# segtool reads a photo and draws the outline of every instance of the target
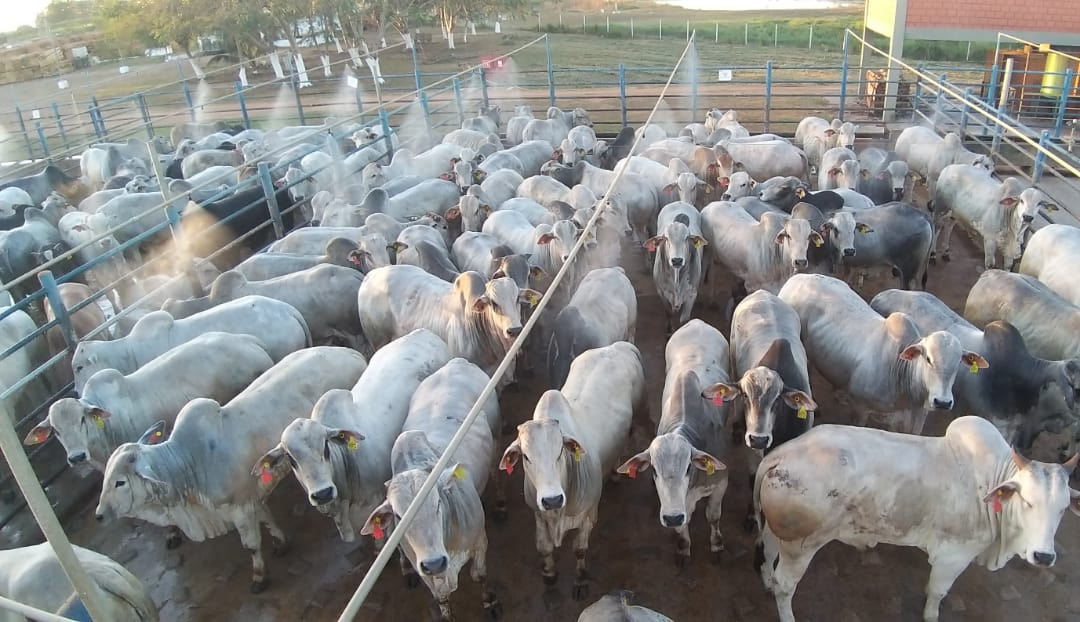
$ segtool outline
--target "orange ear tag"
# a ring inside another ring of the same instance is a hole
[[[273,481],[273,477],[272,472],[270,468],[270,464],[268,461],[263,463],[263,468],[260,475],[260,479],[263,484],[269,484]]]
[[[381,518],[376,516],[373,520],[373,536],[376,540],[380,540],[384,538],[385,534],[384,530],[381,526]]]

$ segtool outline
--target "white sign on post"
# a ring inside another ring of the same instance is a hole
[[[732,81],[733,77],[733,71],[730,69],[719,69],[718,72],[718,81],[724,82],[728,81]]]
[[[499,33],[501,33],[501,23],[497,20],[494,25],[494,32],[498,34]]]
[[[325,77],[331,77],[332,75],[330,64],[330,60],[329,56],[325,55],[321,55],[320,59],[323,69]]]
[[[69,84],[68,80],[64,79],[62,79],[57,82],[58,89],[63,90],[68,88]]]
[[[241,86],[246,88],[248,86],[248,82],[246,72],[246,67],[241,67],[241,68],[238,74],[238,79],[241,84]]]
[[[35,120],[37,120],[41,118],[41,114],[39,109],[33,109],[31,112],[31,118]]]
[[[353,89],[359,88],[359,81],[356,77],[352,75],[347,75],[346,80],[347,86]]]
[[[299,88],[303,88],[312,86],[312,83],[309,81],[304,62],[302,56],[299,54],[295,54],[295,65],[299,84]]]
[[[121,74],[125,74],[129,73],[130,69],[129,66],[123,65],[119,67],[119,73]]]
[[[284,79],[284,73],[283,73],[280,60],[276,52],[271,52],[268,57],[277,79]]]

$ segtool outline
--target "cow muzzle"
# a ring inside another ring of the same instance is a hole
[[[671,257],[670,262],[671,266],[675,268],[681,268],[684,264],[684,259],[680,257]]]
[[[904,193],[904,188],[894,188],[893,193],[893,200],[898,201],[902,200]]]
[[[1047,552],[1037,551],[1032,554],[1034,565],[1045,567],[1049,567],[1054,565],[1056,558],[1056,554],[1052,552]]]
[[[82,464],[86,462],[87,458],[87,454],[84,452],[78,452],[80,453],[70,454],[67,456],[67,460],[70,466],[74,466]]]
[[[721,195],[721,200],[724,201],[731,201],[731,195],[727,193],[725,193]]]
[[[953,400],[949,400],[937,398],[934,398],[932,402],[934,408],[944,410],[951,410],[953,404]]]
[[[847,248],[843,249],[843,255],[846,257],[851,257],[855,256],[856,252],[857,251],[853,248]]]
[[[516,337],[522,332],[522,327],[519,326],[517,327],[506,328],[506,334],[510,337]]]
[[[1031,215],[1025,215],[1023,216],[1022,217],[1022,221],[1025,223],[1029,223],[1033,222],[1035,216]]]
[[[681,527],[685,522],[685,514],[681,513],[677,513],[673,514],[665,514],[661,516],[661,520],[664,526],[672,528]]]
[[[563,494],[559,494],[555,495],[547,496],[541,498],[541,507],[545,510],[553,510],[560,509],[564,506],[565,498]]]
[[[805,269],[809,262],[805,259],[796,259],[792,261],[793,266],[797,269]]]
[[[438,575],[444,572],[448,566],[448,560],[447,556],[439,556],[439,557],[422,560],[419,563],[420,571],[429,576]]]
[[[314,505],[323,505],[333,500],[336,495],[333,487],[326,487],[310,493],[309,497]]]
[[[771,438],[768,436],[760,436],[747,434],[746,439],[746,443],[749,448],[757,450],[763,450],[769,447],[771,443]]]

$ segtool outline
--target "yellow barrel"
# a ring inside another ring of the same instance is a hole
[[[1061,96],[1061,90],[1064,85],[1065,76],[1064,74],[1069,65],[1069,60],[1066,56],[1053,52],[1048,52],[1041,84],[1040,94],[1045,97],[1056,99]]]

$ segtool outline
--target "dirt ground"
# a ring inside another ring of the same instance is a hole
[[[510,518],[505,524],[487,523],[489,580],[503,603],[505,620],[518,622],[574,620],[585,605],[611,590],[628,589],[637,593],[637,601],[682,622],[721,620],[776,620],[775,606],[752,567],[753,539],[742,527],[749,496],[744,459],[737,448],[723,457],[731,473],[723,523],[727,552],[717,565],[708,553],[708,529],[700,510],[691,523],[693,554],[688,567],[676,570],[672,534],[660,526],[651,478],[625,479],[607,485],[589,551],[591,593],[587,602],[572,600],[573,553],[565,548],[558,552],[559,584],[546,589],[541,581],[534,545],[534,521],[523,501],[520,471],[508,479]],[[249,595],[250,559],[234,533],[203,544],[186,542],[177,550],[165,551],[163,530],[129,519],[102,528],[93,519],[92,502],[68,525],[73,542],[111,555],[146,582],[165,622],[253,620],[268,621],[335,621],[372,560],[371,542],[341,543],[331,522],[309,506],[292,478],[274,493],[270,508],[291,540],[291,551],[279,558],[268,558],[271,586],[263,595]],[[864,553],[834,542],[817,555],[795,597],[795,610],[802,621],[919,620],[928,568],[923,552],[883,545]],[[1080,619],[1080,593],[1070,588],[1080,577],[1080,521],[1066,514],[1058,534],[1059,562],[1051,569],[1036,569],[1016,560],[995,574],[974,566],[962,575],[942,607],[942,620],[1059,621]],[[636,420],[627,454],[642,450],[652,437],[659,414],[664,368],[664,316],[650,277],[641,270],[641,254],[633,252],[625,262],[639,294],[637,342],[646,362],[651,417]],[[429,620],[432,599],[425,587],[407,591],[395,563],[391,562],[359,615],[359,620]],[[953,262],[932,268],[928,289],[958,309],[981,269],[981,257],[965,237],[956,242]],[[504,420],[513,425],[530,418],[544,381],[538,375],[501,398]],[[463,571],[452,604],[459,621],[483,620],[480,592]],[[822,423],[849,423],[851,414],[836,402],[828,385],[816,372],[811,380]],[[928,421],[926,434],[941,435],[950,418],[938,415]],[[718,311],[700,308],[694,315],[727,330]],[[892,284],[872,283],[867,285],[869,295]],[[485,501],[492,502],[490,485]]]

